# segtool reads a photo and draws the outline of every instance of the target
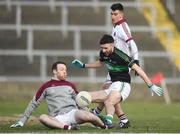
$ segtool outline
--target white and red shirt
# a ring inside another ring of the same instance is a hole
[[[138,60],[138,50],[136,44],[133,39],[131,34],[130,29],[125,19],[123,19],[121,20],[115,24],[112,30],[112,34],[111,34],[115,41],[115,47],[117,47],[117,48],[125,53],[133,59],[136,60]]]

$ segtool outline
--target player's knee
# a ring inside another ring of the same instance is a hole
[[[106,99],[104,103],[106,105],[115,105],[113,99]]]
[[[110,88],[108,87],[113,83],[104,83],[101,88],[103,90]]]
[[[105,100],[104,104],[107,105],[114,105],[116,104],[120,101],[119,97],[109,97],[109,98]]]
[[[41,122],[45,122],[45,120],[49,117],[45,114],[41,114],[43,115],[40,115],[39,120]]]

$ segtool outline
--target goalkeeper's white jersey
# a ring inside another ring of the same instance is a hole
[[[117,48],[125,53],[133,59],[137,59],[138,61],[138,52],[137,47],[131,35],[130,29],[125,19],[120,20],[114,27],[113,26],[112,32],[111,34],[115,41],[115,47],[117,47]]]

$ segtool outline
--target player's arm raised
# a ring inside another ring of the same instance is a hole
[[[95,68],[100,67],[104,65],[104,63],[100,61],[99,60],[94,62],[95,63],[84,63],[77,59],[76,59],[72,61],[72,64],[79,68]]]
[[[101,67],[105,64],[104,63],[98,60],[98,61],[93,62],[95,63],[86,63],[85,66],[87,68],[94,68]]]

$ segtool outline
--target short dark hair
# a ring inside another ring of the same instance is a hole
[[[61,61],[56,61],[58,62],[53,63],[52,67],[52,71],[55,70],[57,70],[57,65],[60,64],[64,64],[66,67],[66,63]]]
[[[99,42],[101,44],[114,43],[114,40],[112,36],[107,34],[103,35]]]
[[[114,10],[118,10],[123,11],[124,9],[122,4],[120,3],[116,3],[111,5],[111,10],[116,11]]]

